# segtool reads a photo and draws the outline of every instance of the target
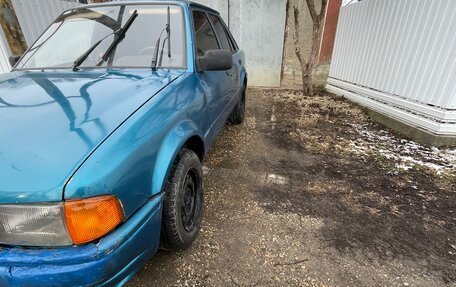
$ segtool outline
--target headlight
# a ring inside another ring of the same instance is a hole
[[[124,219],[123,210],[117,198],[113,196],[103,196],[99,197],[77,200],[67,201],[63,203],[47,204],[31,204],[27,205],[17,204],[0,205],[0,244],[28,246],[41,246],[45,247],[56,246],[65,246],[75,244],[81,244],[96,240],[109,232],[119,225]]]
[[[37,246],[56,246],[71,245],[72,242],[65,226],[65,220],[63,216],[63,203],[58,204],[14,205],[0,205],[0,243],[12,245]]]

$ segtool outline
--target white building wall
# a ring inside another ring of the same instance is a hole
[[[279,87],[281,74],[286,14],[286,0],[194,0],[194,2],[200,3],[219,11],[224,20],[230,27],[232,33],[241,49],[245,50],[246,58],[246,65],[248,72],[250,86]]]
[[[409,124],[440,134],[456,135],[456,29],[456,0],[364,0],[343,7],[340,14],[331,68],[328,83],[328,89]]]

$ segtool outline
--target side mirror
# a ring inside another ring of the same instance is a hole
[[[233,60],[231,51],[227,50],[209,50],[205,52],[204,56],[201,56],[197,58],[198,70],[199,72],[206,71],[222,71],[231,69],[233,65]]]
[[[21,57],[22,56],[9,56],[9,63],[10,63],[13,68],[17,62],[18,62]]]

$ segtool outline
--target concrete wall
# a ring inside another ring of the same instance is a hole
[[[281,86],[289,88],[302,88],[302,76],[300,64],[295,52],[295,47],[293,35],[295,27],[294,22],[293,7],[300,8],[301,26],[299,27],[301,36],[301,49],[303,56],[307,58],[310,53],[312,44],[310,40],[312,36],[312,21],[305,0],[289,0],[288,5],[286,24],[285,39]],[[329,74],[329,70],[335,38],[339,11],[343,0],[328,0],[328,3],[319,59],[319,64],[314,71],[314,82],[316,87],[324,88]],[[320,8],[321,0],[314,0],[318,12]],[[309,38],[309,41],[304,40]]]
[[[312,24],[311,16],[307,8],[306,0],[289,0],[288,4],[286,25],[284,53],[283,60],[283,68],[282,73],[281,86],[293,88],[302,88],[302,76],[300,64],[295,52],[295,47],[293,35],[295,27],[294,22],[293,7],[297,7],[300,11],[300,23],[301,27],[297,27],[300,29],[301,43],[300,41],[301,48],[301,52],[306,59],[311,52]],[[320,0],[315,1],[317,11],[319,11],[321,3]],[[309,41],[302,41],[302,39],[309,39]]]
[[[196,2],[206,5],[219,11],[227,24],[229,23],[230,29],[239,45],[246,52],[246,61],[249,77],[249,86],[279,87],[280,83],[282,62],[285,25],[286,4],[286,0],[197,0]]]

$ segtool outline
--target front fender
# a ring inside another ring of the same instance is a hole
[[[203,140],[202,132],[194,122],[187,120],[176,125],[166,137],[162,143],[157,156],[153,175],[152,186],[152,195],[158,194],[164,189],[168,174],[178,153],[189,138],[196,136]]]
[[[205,133],[200,132],[207,121],[205,110],[206,106],[204,94],[198,91],[198,82],[194,74],[185,74],[176,80],[154,96],[129,118],[94,151],[92,155],[81,165],[68,182],[64,190],[64,199],[77,199],[111,194],[117,196],[121,201],[127,218],[131,215],[154,195],[162,191],[163,185],[169,168],[182,144],[192,135],[200,135]]]

